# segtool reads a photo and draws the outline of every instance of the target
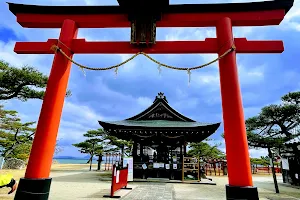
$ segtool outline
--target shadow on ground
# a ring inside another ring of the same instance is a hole
[[[95,183],[100,182],[99,177],[99,172],[95,172],[91,171],[92,172],[86,172],[75,174],[68,175],[66,172],[65,175],[60,176],[56,177],[53,177],[53,181],[58,182],[82,182]]]

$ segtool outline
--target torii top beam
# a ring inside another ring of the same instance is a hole
[[[283,20],[285,15],[290,9],[293,6],[294,0],[275,0],[271,1],[240,3],[212,4],[198,4],[164,5],[161,9],[161,20],[157,22],[157,27],[215,27],[218,20],[224,17],[229,17],[232,21],[232,26],[253,26],[278,25]],[[130,22],[128,19],[129,11],[123,6],[43,6],[8,3],[10,11],[16,16],[19,24],[24,27],[31,28],[61,28],[64,19],[69,19],[74,20],[79,28],[113,28],[130,27]],[[149,8],[134,8],[147,10]]]
[[[283,20],[285,15],[293,5],[294,0],[279,0],[258,2],[242,3],[212,4],[195,4],[169,5],[168,0],[154,0],[150,2],[151,6],[144,8],[145,4],[136,3],[142,1],[136,0],[128,1],[122,0],[118,0],[120,6],[42,6],[8,3],[10,11],[16,15],[18,23],[23,27],[34,28],[61,28],[64,20],[69,19],[75,22],[78,28],[107,28],[130,27],[132,18],[137,14],[135,10],[149,10],[146,13],[154,16],[158,27],[215,27],[218,21],[225,17],[230,17],[233,26],[253,26],[278,25]],[[143,49],[147,53],[218,53],[219,50],[216,38],[208,38],[204,41],[159,41],[153,46]],[[70,47],[74,53],[136,53],[141,50],[132,45],[128,42],[88,42],[83,39],[73,39]],[[237,48],[237,53],[281,53],[284,49],[282,41],[249,41],[244,38],[235,38],[234,41]],[[14,51],[23,54],[48,54],[55,53],[49,49],[53,44],[57,44],[57,39],[50,39],[46,42],[17,42]],[[158,17],[154,15],[160,13]]]

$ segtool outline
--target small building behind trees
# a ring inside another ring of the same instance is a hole
[[[300,136],[297,137],[290,140],[285,143],[286,146],[283,153],[281,154],[282,160],[282,170],[283,182],[285,183],[289,183],[293,185],[300,185]]]

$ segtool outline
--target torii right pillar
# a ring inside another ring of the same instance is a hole
[[[250,164],[249,154],[245,123],[240,87],[239,82],[238,71],[236,61],[236,55],[235,51],[233,51],[219,60],[220,84],[221,88],[222,104],[224,127],[224,131],[226,147],[226,156],[228,165],[229,185],[226,185],[226,193],[227,199],[249,199],[254,200],[259,199],[257,188],[253,186]],[[232,31],[232,24],[230,18],[226,17],[218,21],[216,28],[218,44],[220,49],[219,55],[223,54],[228,49],[232,46],[234,41]]]

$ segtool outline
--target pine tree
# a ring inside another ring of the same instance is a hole
[[[22,123],[20,118],[16,115],[19,114],[15,111],[9,110],[5,110],[1,104],[0,107],[0,145],[2,149],[0,154],[5,158],[18,158],[23,160],[27,160],[29,156],[31,148],[33,137],[35,133],[35,128],[31,127],[36,123],[34,122]]]
[[[0,100],[18,99],[23,101],[27,101],[29,99],[43,99],[45,93],[44,89],[45,89],[48,81],[48,77],[32,67],[26,66],[19,68],[11,66],[9,63],[0,60]],[[68,91],[66,96],[70,96],[72,92]]]
[[[97,130],[92,130],[86,131],[88,132],[83,135],[87,138],[85,141],[75,144],[72,145],[76,147],[77,147],[81,153],[87,154],[91,155],[90,156],[88,163],[90,163],[90,170],[91,172],[93,158],[94,156],[98,156],[98,170],[100,170],[100,166],[102,159],[104,151],[104,140],[105,138],[103,136],[104,132],[99,129]]]
[[[246,120],[246,126],[249,145],[250,147],[259,148],[266,148],[268,151],[268,155],[271,160],[272,168],[272,172],[274,180],[276,193],[279,193],[273,162],[274,156],[273,152],[277,152],[280,153],[285,147],[285,142],[286,142],[298,136],[299,134],[294,134],[292,130],[300,124],[300,92],[293,92],[285,95],[281,98],[282,102],[278,105],[275,104],[263,107],[260,113],[256,116],[250,118]],[[296,152],[299,150],[295,149],[293,150]]]

